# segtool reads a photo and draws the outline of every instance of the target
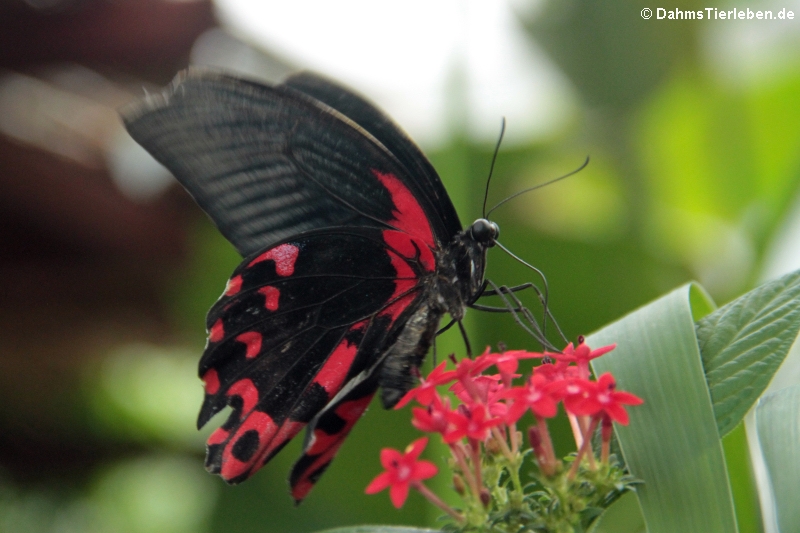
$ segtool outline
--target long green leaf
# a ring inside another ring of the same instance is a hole
[[[645,482],[638,492],[638,498],[649,533],[734,533],[737,529],[723,452],[697,343],[690,300],[702,306],[703,300],[699,290],[687,285],[636,311],[589,337],[587,341],[593,348],[617,342],[617,349],[595,361],[594,370],[598,375],[610,371],[616,378],[620,389],[632,392],[645,399],[645,404],[629,409],[631,425],[615,427],[624,458],[632,474]]]
[[[702,356],[720,435],[725,435],[737,425],[766,388],[791,347],[800,329],[800,271],[796,271],[781,278],[758,287],[697,322],[697,337]]]
[[[755,411],[757,434],[768,473],[775,504],[775,509],[780,532],[789,533],[800,531],[800,508],[797,504],[797,499],[800,492],[800,386],[792,386],[767,395],[760,399]]]

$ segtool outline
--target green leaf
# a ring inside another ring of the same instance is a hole
[[[628,492],[607,509],[603,513],[595,522],[590,529],[588,533],[646,533],[645,526],[636,496],[633,492]]]
[[[697,338],[702,356],[720,435],[725,435],[737,425],[762,393],[783,361],[800,330],[800,270],[758,287],[697,322]]]
[[[800,492],[800,386],[792,386],[764,396],[758,403],[755,413],[756,426],[759,442],[767,469],[774,499],[778,525],[781,532],[793,532],[800,531],[800,508],[797,504],[797,496]]]
[[[633,476],[645,482],[636,492],[649,533],[697,532],[701,533],[733,533],[737,528],[723,452],[697,343],[690,299],[709,309],[711,305],[697,289],[687,285],[632,313],[589,337],[587,341],[593,348],[617,342],[616,350],[594,361],[594,370],[597,375],[610,371],[616,377],[619,389],[634,393],[646,400],[643,405],[629,408],[630,422],[628,426],[614,426],[625,461]]]

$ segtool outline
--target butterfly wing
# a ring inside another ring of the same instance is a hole
[[[209,342],[199,365],[206,393],[197,423],[200,427],[227,405],[234,407],[230,417],[208,440],[207,467],[233,484],[251,476],[305,426],[308,430],[303,453],[290,478],[294,497],[300,501],[326,467],[380,385],[379,369],[411,317],[421,314],[428,335],[439,319],[425,311],[425,284],[436,272],[435,254],[461,230],[458,218],[436,173],[416,146],[384,115],[360,97],[321,78],[306,74],[291,78],[283,85],[271,87],[210,72],[190,71],[178,77],[166,93],[152,96],[125,112],[126,125],[132,136],[168,167],[238,250],[248,257],[232,275],[224,294],[208,314]]]
[[[431,199],[447,231],[451,236],[462,229],[457,213],[435,169],[414,142],[385,114],[365,99],[332,81],[310,72],[303,72],[290,77],[284,82],[284,86],[304,93],[335,109],[355,122],[371,134],[401,162],[409,177],[416,181],[427,198]]]
[[[242,255],[248,255],[302,231],[335,226],[361,226],[386,227],[399,207],[381,176],[393,175],[411,194],[431,234],[422,236],[433,247],[449,242],[461,228],[453,208],[435,172],[412,142],[373,106],[344,89],[309,74],[297,79],[297,85],[268,86],[208,71],[189,70],[179,75],[167,91],[151,96],[122,112],[129,133],[174,174]],[[416,228],[407,225],[396,229],[413,232]],[[342,106],[342,112],[326,102]]]
[[[258,469],[309,423],[309,438],[292,480],[294,497],[301,500],[335,454],[347,433],[363,412],[379,384],[376,371],[408,319],[424,298],[424,276],[434,272],[433,253],[420,239],[401,232],[368,228],[341,228],[310,231],[249,257],[236,269],[223,294],[207,315],[208,344],[198,370],[205,384],[205,398],[198,419],[199,428],[228,404],[234,408],[227,421],[208,438],[207,468],[232,483],[243,481]]]

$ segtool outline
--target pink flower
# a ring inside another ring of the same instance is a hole
[[[586,403],[589,398],[595,393],[595,383],[585,379],[570,377],[551,383],[553,396],[558,399],[563,400],[565,409],[570,413],[579,416],[592,415],[597,412],[595,407]]]
[[[484,353],[474,359],[470,359],[466,358],[459,361],[456,367],[456,373],[459,380],[467,376],[474,377],[479,375],[485,370],[494,364],[494,358],[496,354],[490,354],[490,348],[487,347]]]
[[[562,353],[546,353],[546,355],[560,362],[571,363],[575,363],[579,371],[579,378],[588,379],[590,375],[589,364],[590,361],[605,354],[615,349],[616,344],[605,346],[592,351],[588,345],[583,342],[583,337],[579,337],[579,342],[577,347],[573,347],[572,342],[564,349]]]
[[[393,408],[399,409],[408,404],[411,400],[415,399],[422,405],[428,406],[432,401],[435,395],[437,386],[448,383],[456,378],[456,371],[445,371],[446,361],[444,361],[432,371],[427,378],[422,378],[419,386],[407,392]]]
[[[411,443],[403,453],[393,449],[385,448],[381,451],[381,463],[385,470],[374,479],[364,491],[368,494],[374,494],[388,488],[390,489],[390,499],[396,508],[401,508],[407,498],[410,486],[419,485],[422,480],[433,477],[438,471],[436,466],[431,462],[418,459],[428,442],[427,437],[423,437]]]
[[[518,368],[518,363],[520,359],[542,358],[545,354],[533,352],[528,352],[524,350],[512,350],[495,355],[495,364],[507,385],[509,384]]]
[[[451,411],[448,415],[448,420],[450,427],[443,437],[446,443],[451,444],[466,436],[471,440],[479,442],[485,441],[489,437],[491,428],[502,423],[502,418],[489,418],[489,414],[486,406],[476,403],[469,407],[465,405],[461,405],[457,411]]]
[[[630,393],[622,391],[616,391],[616,383],[611,373],[605,373],[599,377],[597,382],[594,383],[589,395],[582,403],[580,409],[586,414],[596,415],[601,414],[606,417],[623,425],[629,424],[629,417],[623,405],[638,405],[643,403],[642,399]]]
[[[512,389],[506,392],[505,397],[513,399],[512,405],[508,408],[508,412],[505,420],[509,424],[515,423],[530,408],[536,415],[543,418],[549,418],[555,416],[557,412],[557,402],[551,392],[552,386],[548,384],[547,380],[544,376],[535,374],[530,378],[525,386]]]
[[[426,407],[416,407],[412,409],[412,425],[416,428],[423,432],[438,433],[444,434],[449,428],[448,414],[451,412],[449,398],[442,399],[438,394],[435,394],[430,404]]]

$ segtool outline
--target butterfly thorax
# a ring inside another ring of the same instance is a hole
[[[400,400],[405,393],[415,385],[415,369],[421,365],[434,339],[442,316],[446,313],[459,322],[463,319],[468,305],[476,300],[482,288],[486,261],[486,252],[494,240],[476,240],[473,231],[474,225],[457,234],[449,245],[436,254],[437,266],[435,275],[430,277],[424,285],[425,294],[420,304],[406,323],[386,355],[381,372],[380,381],[384,406],[390,408]]]

